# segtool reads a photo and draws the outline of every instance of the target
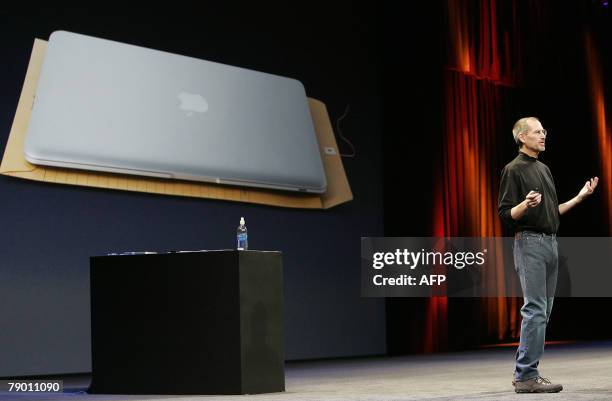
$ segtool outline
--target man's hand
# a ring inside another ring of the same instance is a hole
[[[587,197],[591,195],[594,191],[598,184],[598,177],[595,177],[588,180],[580,191],[578,195],[579,201],[583,200]]]
[[[541,202],[542,195],[538,192],[531,190],[527,195],[525,199],[526,202],[528,207],[533,208],[533,207],[537,207]]]
[[[594,177],[587,181],[584,186],[580,191],[578,195],[572,199],[564,203],[559,205],[559,212],[561,215],[565,213],[579,203],[592,194],[597,186],[598,182],[598,177]]]
[[[511,209],[510,214],[513,220],[517,220],[521,219],[526,213],[528,209],[536,207],[541,203],[542,195],[538,192],[532,190],[526,195],[525,200],[520,203]]]

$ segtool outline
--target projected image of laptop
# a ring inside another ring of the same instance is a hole
[[[58,30],[51,35],[40,76],[24,148],[26,159],[35,164],[158,177],[317,193],[326,192],[326,180],[318,144],[303,84],[294,79]]]

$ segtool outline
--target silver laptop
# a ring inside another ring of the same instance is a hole
[[[55,31],[50,38],[39,81],[24,148],[26,160],[35,164],[110,172],[317,193],[326,192],[326,180],[320,152],[303,84],[294,79],[63,31]]]

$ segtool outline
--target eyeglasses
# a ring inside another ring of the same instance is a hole
[[[538,130],[531,132],[537,135],[542,135],[546,138],[547,137],[547,133],[546,129],[540,129],[542,130]]]

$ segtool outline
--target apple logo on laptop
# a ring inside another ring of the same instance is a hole
[[[208,103],[205,98],[198,94],[193,94],[182,91],[178,96],[180,103],[180,109],[188,112],[186,116],[191,117],[194,112],[201,113],[205,113],[208,109]]]

